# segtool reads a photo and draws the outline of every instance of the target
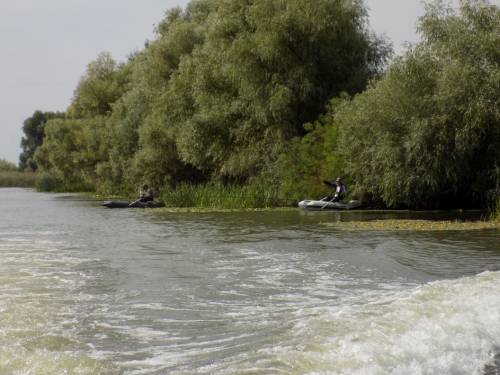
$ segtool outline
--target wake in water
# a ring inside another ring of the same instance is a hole
[[[0,374],[24,375],[29,374],[44,375],[67,374],[118,374],[117,368],[109,363],[91,357],[91,347],[75,334],[78,330],[80,313],[79,306],[82,300],[90,297],[80,293],[88,278],[85,274],[76,270],[80,265],[90,260],[79,258],[79,249],[62,250],[67,244],[52,241],[53,232],[19,232],[14,235],[0,232]]]
[[[401,237],[396,234],[359,234],[355,237],[305,224],[291,212],[282,226],[273,226],[277,217],[245,216],[232,215],[207,217],[179,216],[156,223],[135,212],[106,210],[81,202],[58,201],[51,196],[14,190],[2,203],[8,216],[0,215],[0,374],[164,375],[220,374],[271,375],[498,375],[500,336],[500,270],[497,232],[466,235],[428,234]]]
[[[158,354],[146,360],[125,360],[111,360],[114,355],[97,350],[88,342],[91,338],[79,337],[82,303],[98,303],[95,297],[81,293],[84,284],[93,280],[81,270],[81,264],[92,261],[78,256],[78,249],[66,250],[61,257],[61,244],[42,239],[49,234],[38,233],[36,243],[25,238],[4,238],[0,245],[2,254],[1,273],[0,324],[1,328],[0,373],[24,374],[28,373],[45,374],[71,373],[92,374],[158,374],[166,372],[174,374],[333,374],[358,375],[399,374],[412,375],[437,374],[464,375],[497,374],[494,349],[500,347],[500,272],[486,272],[473,277],[433,282],[413,289],[401,291],[380,290],[366,291],[356,296],[347,295],[333,306],[306,304],[283,317],[281,324],[289,327],[287,332],[274,340],[264,340],[260,347],[253,345],[229,358],[221,358],[207,365],[192,367],[178,362],[184,355],[173,347],[150,349]],[[208,345],[222,348],[239,338],[230,337],[220,341],[208,338],[206,343],[195,341],[185,348],[186,359],[209,356]],[[123,322],[123,330],[143,342],[155,337],[162,338],[168,343],[168,333],[133,326]],[[167,306],[146,304],[145,308],[161,311]],[[271,317],[271,311],[255,310],[251,312]],[[106,321],[100,321],[98,325],[106,328]]]
[[[433,374],[468,375],[485,373],[496,374],[497,368],[494,364],[496,351],[500,345],[500,272],[486,272],[476,276],[448,281],[437,281],[418,288],[412,291],[384,297],[361,306],[346,306],[341,309],[324,308],[308,313],[315,317],[301,321],[296,325],[294,333],[296,347],[281,348],[277,354],[297,374],[347,374],[354,375],[399,374],[412,375]]]
[[[267,342],[261,347],[199,368],[171,367],[179,358],[180,353],[169,355],[169,346],[155,359],[140,361],[125,361],[121,364],[97,359],[98,353],[76,336],[80,303],[93,297],[75,294],[87,280],[85,274],[74,271],[76,265],[90,261],[67,255],[60,257],[60,245],[41,240],[39,235],[36,244],[20,238],[2,242],[0,317],[1,333],[0,372],[16,374],[34,373],[39,374],[76,373],[87,374],[138,373],[162,373],[161,369],[170,368],[169,373],[242,374],[334,374],[365,375],[400,374],[411,375],[436,374],[465,375],[496,374],[495,349],[500,346],[500,272],[486,272],[476,276],[453,280],[433,282],[409,291],[387,292],[379,291],[345,299],[341,305],[325,307],[304,306],[286,318],[290,327],[289,332],[273,344]],[[155,335],[168,335],[168,333],[136,328],[144,340]],[[198,342],[199,355],[203,353],[203,343]],[[193,348],[187,349],[193,358],[197,355]],[[124,330],[134,331],[134,327],[124,326]]]

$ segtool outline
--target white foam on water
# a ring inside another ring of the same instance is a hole
[[[18,375],[35,374],[39,375],[70,374],[119,374],[118,368],[110,362],[92,358],[89,346],[77,339],[71,331],[75,325],[82,296],[80,291],[87,280],[73,267],[89,260],[77,253],[73,245],[70,251],[68,244],[51,238],[53,232],[29,232],[29,237],[18,237],[20,233],[13,233],[0,239],[0,373]]]
[[[200,299],[189,290],[180,299],[180,306],[171,301],[141,300],[139,292],[120,288],[93,293],[99,271],[92,268],[99,259],[89,259],[82,249],[60,240],[60,232],[30,232],[27,239],[19,233],[5,235],[10,241],[0,241],[0,374],[161,374],[308,374],[377,375],[387,374],[422,375],[461,375],[480,374],[493,355],[493,348],[500,345],[500,272],[491,272],[461,279],[435,282],[418,287],[414,281],[377,279],[369,267],[360,272],[337,259],[321,263],[303,253],[271,252],[265,248],[243,249],[233,257],[224,256],[211,265],[219,272],[216,278],[229,280],[211,299]]]
[[[290,346],[263,350],[269,355],[275,355],[291,369],[290,374],[311,374],[375,375],[390,374],[421,375],[427,374],[454,375],[465,375],[482,374],[485,366],[494,359],[494,348],[500,346],[500,272],[486,272],[476,276],[430,283],[409,291],[383,295],[377,301],[358,306],[339,306],[329,309],[324,307],[308,313],[313,317],[300,320],[295,326]]]

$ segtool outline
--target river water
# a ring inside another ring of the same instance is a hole
[[[21,189],[2,189],[0,199],[0,374],[357,374],[362,375],[389,374],[498,374],[500,338],[500,231],[490,230],[463,232],[360,232],[338,231],[324,224],[336,220],[371,218],[375,213],[281,212],[155,215],[141,210],[110,210],[72,195],[43,194]]]

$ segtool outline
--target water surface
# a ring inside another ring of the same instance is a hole
[[[156,215],[139,210],[111,210],[73,195],[42,194],[20,189],[1,189],[0,202],[0,374],[404,374],[497,374],[493,362],[500,343],[500,231],[488,230],[465,232],[352,232],[336,230],[322,224],[330,221],[380,218],[382,213],[326,213],[280,212]]]

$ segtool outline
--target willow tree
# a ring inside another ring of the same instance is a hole
[[[76,89],[70,106],[67,111],[68,116],[72,118],[78,118],[98,116],[103,116],[108,114],[112,111],[112,106],[123,94],[126,90],[129,78],[129,72],[126,65],[118,65],[108,52],[103,52],[93,61],[88,64],[85,74],[81,78]]]
[[[339,148],[345,159],[345,167],[355,184],[355,190],[359,195],[392,207],[421,207],[466,206],[484,204],[490,195],[498,194],[500,177],[500,13],[499,7],[482,0],[461,0],[459,9],[453,10],[438,2],[428,5],[426,14],[420,19],[419,29],[422,40],[392,64],[384,78],[343,106],[335,117],[335,124],[340,130]]]
[[[43,171],[48,171],[64,185],[60,187],[69,190],[94,190],[97,185],[99,177],[97,173],[101,163],[106,163],[107,157],[107,149],[106,140],[108,136],[106,128],[103,124],[103,118],[95,117],[85,119],[54,119],[47,122],[45,130],[45,138],[43,144],[37,150],[34,158]]]
[[[157,39],[147,43],[146,48],[135,56],[131,69],[132,73],[130,89],[116,104],[108,122],[111,136],[109,174],[113,179],[112,185],[125,185],[127,190],[131,190],[136,183],[147,181],[155,186],[171,185],[184,176],[189,168],[180,161],[172,132],[171,124],[166,122],[162,113],[166,109],[163,103],[172,77],[178,70],[180,62],[192,53],[195,47],[203,43],[205,32],[204,26],[206,18],[211,9],[209,1],[196,1],[190,3],[184,11],[179,8],[170,9],[156,28]]]
[[[82,170],[84,180],[94,180],[97,187],[118,191],[131,190],[133,185],[145,181],[159,187],[184,181],[195,182],[214,180],[237,183],[244,183],[270,170],[291,139],[305,134],[303,124],[317,119],[330,99],[343,91],[353,94],[362,90],[368,81],[379,69],[387,54],[387,48],[383,42],[368,32],[366,11],[361,0],[320,0],[305,2],[300,0],[197,0],[189,3],[185,10],[178,8],[169,11],[157,28],[157,37],[125,64],[119,65],[107,54],[103,54],[89,65],[77,88],[71,105],[67,112],[70,121],[53,123],[51,132],[56,138],[61,131],[75,132],[68,139],[92,141],[84,135],[98,128],[96,136],[100,136],[98,158],[81,158],[72,151],[75,170]],[[51,154],[59,152],[55,138],[47,141],[47,146],[38,154],[47,169],[53,169],[63,178],[65,173],[74,181],[73,171],[69,166],[71,159],[61,160]],[[92,160],[95,164],[92,172],[83,160]],[[81,143],[81,150],[92,150],[94,146]]]
[[[385,56],[386,49],[382,42],[369,34],[366,28],[366,11],[360,1],[320,0],[307,2],[297,0],[281,1],[208,0],[193,2],[201,16],[196,18],[189,13],[168,29],[156,43],[173,38],[181,27],[192,32],[182,34],[190,36],[192,51],[180,57],[178,67],[168,73],[168,80],[156,99],[141,131],[141,151],[138,155],[138,163],[145,166],[150,175],[170,175],[175,180],[187,176],[222,179],[226,181],[243,182],[260,173],[276,160],[290,139],[304,134],[302,125],[317,118],[330,98],[343,90],[353,94],[363,89],[367,81],[378,69]]]
[[[95,189],[109,180],[109,176],[103,177],[108,169],[109,153],[111,142],[107,119],[111,115],[114,104],[127,92],[131,73],[130,71],[131,61],[124,64],[117,64],[108,53],[101,53],[96,59],[88,64],[85,74],[81,78],[75,92],[71,103],[64,117],[51,119],[44,124],[44,141],[34,154],[34,161],[40,166],[42,170],[50,173],[59,180],[63,182],[64,187],[71,190],[78,189]]]

